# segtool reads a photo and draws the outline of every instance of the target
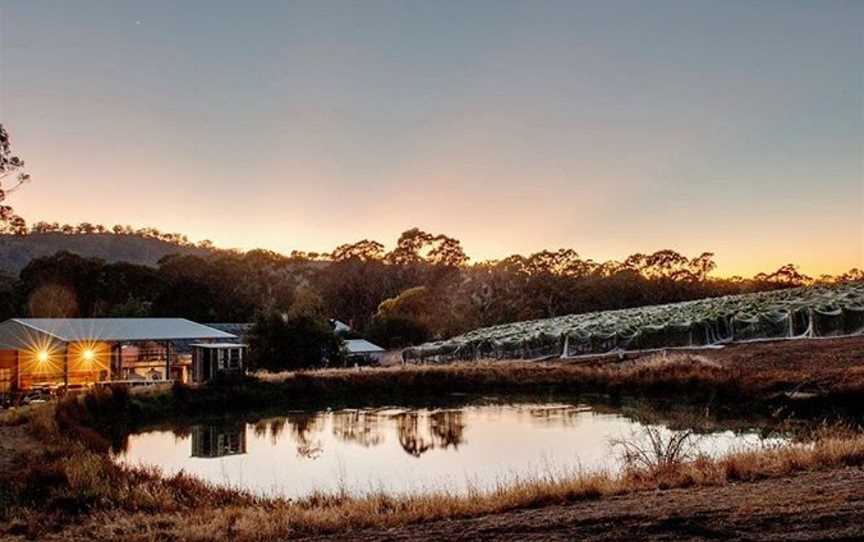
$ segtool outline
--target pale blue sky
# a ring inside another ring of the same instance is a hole
[[[864,104],[864,2],[573,2],[161,2],[4,0],[0,5],[0,117],[36,180],[14,199],[25,218],[151,225],[228,246],[320,250],[368,236],[391,244],[399,232],[414,225],[459,237],[474,259],[569,246],[594,259],[621,258],[632,252],[672,248],[688,253],[715,250],[722,274],[749,273],[794,261],[813,274],[864,265]]]

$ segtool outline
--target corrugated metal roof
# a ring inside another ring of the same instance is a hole
[[[59,339],[13,320],[8,320],[0,324],[0,348],[7,349],[26,350],[38,348],[45,349],[54,343],[60,343]]]
[[[189,346],[194,347],[198,347],[206,349],[214,349],[237,348],[246,348],[247,345],[239,343],[194,343]]]
[[[347,349],[349,354],[376,353],[385,351],[384,349],[364,339],[353,339],[344,341],[346,349]]]
[[[6,321],[0,326],[10,328],[6,331],[15,332],[15,328],[6,324],[12,323],[26,327],[34,332],[48,335],[63,342],[94,340],[117,341],[174,340],[205,339],[237,339],[235,335],[181,318],[90,318],[68,319],[30,318],[19,318]]]
[[[245,337],[253,327],[253,323],[206,323],[205,325],[221,331],[235,335],[238,337]]]

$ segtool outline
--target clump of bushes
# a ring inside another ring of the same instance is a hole
[[[343,359],[342,342],[325,320],[311,315],[299,315],[291,316],[277,312],[269,312],[259,314],[248,336],[249,346],[249,362],[252,367],[269,371],[291,370],[309,368],[317,368],[327,365],[338,365]]]
[[[136,405],[132,402],[128,388],[124,384],[98,387],[83,395],[69,395],[61,399],[56,405],[55,416],[57,427],[61,433],[83,444],[87,449],[95,451],[109,451],[112,441],[108,437],[116,435],[138,417]]]

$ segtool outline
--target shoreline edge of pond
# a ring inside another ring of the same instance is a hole
[[[846,428],[832,428],[815,437],[810,445],[733,454],[714,460],[705,458],[658,469],[633,469],[616,478],[592,473],[569,480],[519,481],[491,493],[468,496],[428,495],[398,499],[381,494],[358,498],[343,495],[316,495],[301,501],[259,498],[235,489],[210,486],[182,474],[164,479],[151,469],[119,467],[107,455],[112,433],[175,415],[257,409],[281,405],[308,407],[323,403],[361,406],[369,404],[420,401],[447,393],[514,393],[547,390],[565,393],[598,393],[656,398],[668,398],[737,411],[786,412],[801,416],[855,413],[864,395],[864,373],[844,371],[843,378],[822,377],[819,393],[801,392],[801,384],[814,378],[789,369],[742,370],[683,354],[627,366],[513,362],[301,373],[194,389],[178,386],[168,391],[129,394],[127,389],[109,389],[4,416],[1,431],[31,443],[5,470],[0,498],[0,533],[12,536],[53,536],[60,541],[65,526],[88,524],[97,515],[114,518],[116,528],[121,529],[121,517],[145,512],[163,519],[163,531],[176,539],[195,539],[193,525],[204,533],[231,533],[238,540],[261,540],[264,533],[272,537],[343,532],[357,529],[398,526],[442,519],[464,518],[660,489],[700,487],[776,478],[796,473],[864,465],[864,438]],[[210,520],[192,519],[197,508],[211,511]],[[174,518],[180,516],[192,521],[186,527]]]

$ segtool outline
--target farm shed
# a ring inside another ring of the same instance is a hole
[[[62,319],[16,318],[0,323],[0,393],[39,387],[78,387],[106,381],[175,380],[186,381],[191,358],[178,353],[175,345],[192,340],[200,343],[214,341],[227,342],[236,340],[236,336],[182,318],[114,318]]]
[[[344,341],[344,346],[347,353],[347,357],[349,362],[365,361],[363,362],[378,361],[385,352],[383,348],[363,339],[351,339]]]

